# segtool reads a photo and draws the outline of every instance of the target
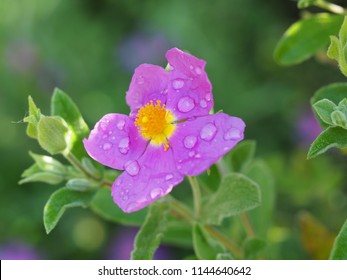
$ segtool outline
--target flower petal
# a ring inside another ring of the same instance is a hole
[[[230,151],[237,143],[243,139],[245,125],[243,121],[237,117],[233,117],[223,113],[219,113],[217,114],[200,117],[178,124],[174,135],[169,140],[170,144],[172,147],[177,165],[177,169],[184,175],[196,176],[208,169],[212,164],[219,160],[222,156]]]
[[[126,95],[126,101],[129,106],[131,110],[131,114],[136,113],[138,109],[146,104],[151,100],[161,100],[162,104],[166,103],[167,95],[167,87],[169,74],[166,70],[161,67],[155,65],[147,64],[143,64],[136,68],[130,84],[129,89]]]
[[[143,208],[154,201],[170,192],[174,186],[183,181],[184,176],[177,171],[173,155],[171,148],[165,152],[162,147],[156,147],[149,145],[142,157],[136,161],[130,161],[125,164],[125,170],[115,181],[112,188],[112,193],[115,203],[125,212],[133,212]]]
[[[170,65],[169,79],[168,92],[168,96],[166,108],[172,111],[178,120],[183,120],[192,117],[207,115],[213,106],[212,86],[204,69],[206,62],[193,56],[183,52],[177,48],[173,48],[166,53],[166,57]]]
[[[95,126],[91,132],[88,139],[83,140],[85,148],[89,155],[94,159],[102,164],[116,169],[123,170],[125,162],[132,160],[137,160],[143,153],[146,147],[147,143],[139,134],[137,129],[134,124],[132,119],[125,115],[119,114],[108,114],[103,117]]]

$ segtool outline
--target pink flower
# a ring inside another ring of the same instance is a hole
[[[206,170],[234,147],[243,137],[245,125],[241,119],[222,113],[208,115],[213,105],[212,87],[204,69],[206,62],[173,47],[165,54],[170,66],[169,72],[159,66],[147,64],[142,64],[136,69],[126,96],[126,100],[131,110],[130,116],[119,114],[109,114],[104,116],[95,126],[91,132],[88,139],[84,139],[84,145],[89,155],[97,161],[107,166],[124,171],[115,181],[112,188],[112,193],[115,203],[125,212],[132,212],[143,208],[154,201],[170,192],[174,186],[183,181],[185,175],[194,176],[198,175]]]

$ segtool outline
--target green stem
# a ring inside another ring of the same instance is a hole
[[[91,173],[83,167],[83,166],[77,158],[71,153],[64,155],[67,160],[77,169],[81,171],[86,177],[95,181],[98,182],[102,181],[103,185],[108,185],[106,186],[112,187],[112,182],[111,182],[107,180],[103,180],[100,178]]]
[[[195,218],[199,218],[201,213],[201,193],[199,184],[196,177],[187,176],[190,184],[192,188],[194,202]]]
[[[246,231],[248,236],[250,237],[254,237],[255,235],[253,228],[251,224],[248,216],[247,213],[244,212],[240,214],[240,217],[243,225]]]
[[[236,257],[241,258],[242,254],[242,252],[240,248],[231,240],[216,229],[213,227],[209,225],[203,225],[204,228],[209,235],[222,244]],[[185,205],[176,200],[177,199],[172,198],[171,204],[172,206],[172,212],[180,216],[189,222],[189,223],[194,224],[196,221],[193,214],[191,212]]]
[[[342,7],[338,5],[322,0],[317,2],[313,4],[318,7],[326,10],[333,13],[342,15],[347,14],[346,10]]]

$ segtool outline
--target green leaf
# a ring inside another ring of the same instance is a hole
[[[62,118],[53,116],[42,116],[37,126],[38,132],[38,139],[40,146],[51,154],[66,153],[69,149],[69,141],[71,133],[65,122]]]
[[[341,48],[340,43],[337,37],[335,36],[330,36],[330,44],[327,51],[327,55],[330,59],[339,60],[340,54],[339,56],[340,48]]]
[[[257,238],[249,238],[251,239],[247,239],[244,245],[244,257],[247,259],[255,259],[258,257],[262,250],[264,250],[266,246],[266,242],[264,240]]]
[[[228,162],[231,164],[232,171],[239,172],[244,168],[253,160],[255,153],[256,145],[256,141],[252,140],[245,140],[240,143],[235,147],[232,150],[227,157]]]
[[[46,204],[44,208],[44,224],[47,234],[53,230],[64,213],[66,209],[74,207],[87,207],[90,203],[92,199],[95,194],[94,192],[81,192],[70,190],[64,187],[59,189],[52,194]]]
[[[72,132],[70,140],[71,142],[72,152],[76,157],[80,159],[87,156],[82,141],[89,133],[89,129],[87,125],[82,117],[80,112],[77,106],[67,94],[60,90],[57,87],[54,91],[51,101],[51,114],[53,115],[62,117],[66,122]]]
[[[21,184],[32,182],[42,182],[54,185],[57,184],[58,184],[64,181],[64,177],[58,174],[47,172],[38,172],[29,176],[25,176],[25,178],[20,180],[18,183]]]
[[[110,188],[101,188],[97,193],[93,199],[90,206],[92,210],[103,218],[107,220],[126,225],[140,225],[144,222],[147,212],[147,208],[128,214],[123,212],[113,201]]]
[[[37,124],[41,116],[40,109],[38,109],[31,96],[28,96],[29,112],[29,114],[23,121],[28,123],[27,130],[27,135],[32,138],[36,139],[37,137]]]
[[[320,0],[299,0],[297,5],[299,9],[307,8],[308,7],[313,5],[318,1]]]
[[[332,111],[331,116],[332,122],[334,126],[338,126],[343,128],[346,129],[347,129],[347,119],[344,113],[340,111],[337,110],[333,112]]]
[[[312,144],[308,152],[307,158],[310,159],[315,157],[323,153],[329,149],[334,147],[342,149],[347,147],[347,130],[344,129],[339,127],[329,127],[319,135],[316,139]]]
[[[311,99],[311,105],[313,105],[319,101],[325,99],[327,99],[336,104],[338,104],[345,98],[347,98],[347,83],[335,83],[323,87],[316,91],[314,95]],[[322,127],[325,128],[329,127],[321,118],[315,111],[315,114],[317,118],[317,119]]]
[[[265,238],[271,225],[271,223],[273,216],[273,212],[275,201],[275,196],[274,181],[273,176],[271,170],[263,160],[255,160],[245,171],[245,175],[251,179],[259,185],[261,193],[261,200],[262,202],[260,206],[252,210],[248,213],[251,223],[257,235]]]
[[[339,233],[336,238],[331,252],[330,259],[333,260],[347,260],[347,220],[346,220]]]
[[[168,217],[167,230],[164,236],[162,237],[163,243],[167,244],[181,247],[186,248],[192,248],[192,243],[193,245],[192,238],[191,225],[187,222],[186,221],[181,219],[176,219],[171,215]]]
[[[131,259],[136,260],[147,260],[152,259],[154,254],[160,243],[163,234],[166,229],[167,223],[167,216],[169,212],[169,203],[161,201],[151,204],[148,214],[145,221],[137,234],[135,239],[134,248],[131,254]]]
[[[311,57],[318,51],[328,45],[329,41],[329,36],[332,35],[337,34],[341,25],[343,20],[343,16],[337,15],[333,15],[326,13],[321,13],[299,21],[290,26],[277,45],[274,55],[276,62],[282,65],[288,65],[297,64]]]
[[[83,178],[72,178],[74,179],[70,179],[66,184],[66,188],[70,189],[71,190],[78,191],[82,191],[83,192],[88,190],[92,187],[92,183],[88,180]]]
[[[320,100],[314,104],[313,103],[313,107],[315,111],[320,118],[321,120],[330,125],[334,125],[333,124],[331,117],[331,113],[337,108],[336,104],[331,101],[327,99],[323,99],[321,100]]]
[[[217,225],[221,224],[224,218],[239,214],[242,212],[250,210],[260,205],[261,198],[260,197],[260,189],[257,183],[256,183],[242,174],[234,173],[225,176],[222,180],[221,184],[218,189],[207,202],[203,209],[203,214],[204,220],[208,223]]]
[[[60,174],[66,174],[67,170],[67,168],[61,163],[57,160],[52,157],[49,156],[36,154],[30,151],[29,150],[29,154],[34,160],[37,164],[39,168],[43,171],[45,171]]]
[[[199,224],[195,224],[193,228],[193,243],[194,251],[199,260],[214,260],[218,254],[226,252],[225,251],[225,249],[218,243],[212,239],[204,232],[202,228]]]

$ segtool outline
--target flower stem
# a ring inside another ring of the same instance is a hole
[[[240,248],[231,240],[216,229],[213,227],[209,225],[203,225],[203,227],[209,235],[222,244],[236,257],[240,257],[242,256],[242,252]],[[189,223],[193,224],[197,221],[196,220],[191,212],[185,205],[173,198],[172,198],[171,202],[172,208],[172,213],[177,214],[189,222]]]
[[[324,1],[326,0],[317,1],[317,2],[313,4],[318,7],[326,10],[333,13],[342,15],[347,13],[345,9],[342,7],[338,5],[328,2]]]
[[[72,153],[68,153],[67,155],[64,155],[67,160],[77,169],[81,171],[86,177],[93,180],[97,182],[99,182],[102,180],[103,185],[105,185],[111,187],[112,187],[112,182],[109,181],[98,177],[86,170],[81,163]]]
[[[240,217],[243,225],[246,231],[248,236],[250,237],[254,237],[255,235],[254,231],[249,219],[248,215],[244,212],[240,214]]]
[[[242,254],[242,252],[241,250],[235,243],[225,236],[223,234],[213,227],[209,225],[204,225],[204,229],[209,233],[211,237],[213,237],[217,240],[222,244],[236,257],[241,258]]]
[[[192,188],[194,202],[195,218],[199,218],[201,213],[201,193],[199,184],[196,177],[187,176],[190,184]]]

